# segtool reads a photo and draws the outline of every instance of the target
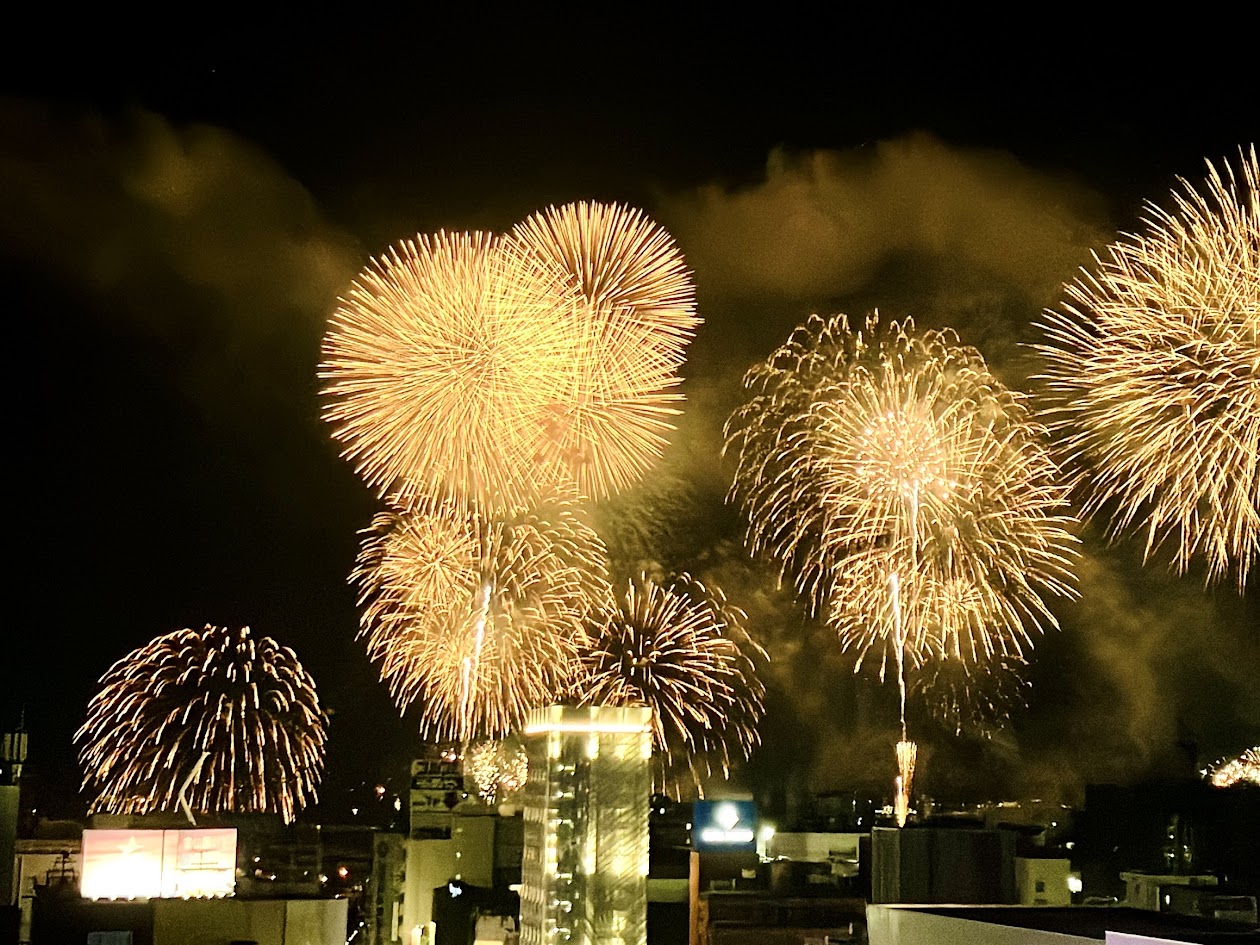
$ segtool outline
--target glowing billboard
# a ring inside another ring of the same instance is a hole
[[[237,832],[235,827],[167,830],[85,830],[83,836],[80,892],[85,899],[190,898],[232,896],[235,890]]]

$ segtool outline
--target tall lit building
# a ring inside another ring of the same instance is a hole
[[[584,709],[554,706],[532,713],[523,732],[529,760],[529,774],[525,790],[521,906],[521,945],[646,945],[649,804],[651,788],[651,710],[647,708],[597,707]]]

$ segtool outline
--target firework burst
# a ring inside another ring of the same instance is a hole
[[[1057,483],[1057,470],[1019,397],[995,380],[977,351],[961,346],[951,331],[916,333],[910,321],[880,331],[876,315],[867,320],[867,333],[851,331],[846,318],[812,319],[744,380],[755,396],[728,420],[726,448],[739,458],[731,492],[749,521],[747,542],[754,554],[772,557],[838,633],[844,649],[856,652],[855,671],[871,653],[878,654],[880,679],[892,664],[898,684],[901,726],[894,805],[899,826],[908,817],[917,748],[906,736],[907,673],[942,658],[976,666],[996,657],[1021,659],[1031,643],[1030,631],[1057,624],[1042,595],[1073,596],[1072,563],[1077,551],[1064,491]]]
[[[581,493],[594,497],[613,495],[639,480],[662,455],[683,395],[677,390],[685,347],[697,327],[693,281],[671,236],[637,210],[617,205],[584,202],[546,209],[516,226],[507,240],[513,257],[540,282],[557,285],[580,298],[570,342],[570,371],[563,392],[550,404],[544,448],[544,458],[564,470]]]
[[[1260,746],[1247,749],[1236,758],[1220,761],[1205,772],[1210,783],[1215,787],[1230,787],[1237,784],[1248,784],[1260,786]]]
[[[1086,514],[1106,516],[1112,538],[1134,531],[1144,532],[1146,558],[1168,546],[1175,570],[1183,574],[1196,559],[1206,565],[1206,582],[1214,583],[1233,571],[1241,591],[1260,548],[1260,172],[1254,144],[1242,158],[1239,172],[1226,165],[1223,175],[1208,161],[1208,179],[1202,194],[1183,180],[1170,212],[1148,203],[1141,233],[1124,235],[1070,285],[1060,311],[1044,315],[1045,343],[1035,346],[1047,360],[1045,376],[1053,429],[1062,435],[1065,456],[1083,494]]]
[[[519,507],[533,498],[532,468],[543,449],[542,436],[557,390],[564,390],[570,369],[575,298],[566,299],[556,287],[530,278],[506,256],[501,239],[484,233],[438,235],[403,242],[360,274],[330,320],[320,373],[328,400],[324,414],[365,480],[398,506],[438,504],[447,497],[474,499],[492,509]]]
[[[919,667],[908,679],[909,695],[925,706],[930,714],[956,736],[969,735],[989,740],[1009,722],[1013,712],[1025,704],[1030,684],[1025,675],[1026,665],[1019,659],[999,657],[981,664],[970,664],[964,661],[948,658],[934,660]]]
[[[733,761],[745,759],[759,740],[757,729],[763,711],[764,685],[760,682],[751,656],[767,659],[765,652],[744,631],[745,614],[728,603],[721,591],[684,574],[666,585],[643,575],[629,582],[623,595],[597,622],[582,657],[583,671],[575,690],[580,703],[588,705],[638,705],[653,708],[655,790],[679,796],[685,780],[702,793],[703,779],[716,769],[727,775]]]
[[[523,747],[516,742],[489,740],[472,745],[464,756],[464,771],[472,781],[478,796],[487,803],[501,802],[510,798],[525,785],[528,774],[528,757]]]
[[[439,740],[502,736],[521,724],[527,711],[550,702],[565,688],[575,667],[586,615],[610,600],[601,541],[582,520],[575,501],[556,498],[534,510],[504,518],[490,518],[453,503],[425,512],[380,513],[367,533],[351,580],[360,583],[361,635],[400,709],[420,703],[422,732]]]
[[[639,212],[615,206],[576,204],[534,215],[505,238],[482,233],[419,236],[393,248],[359,275],[331,317],[323,348],[324,414],[363,478],[396,506],[431,509],[450,499],[476,503],[493,513],[519,512],[555,488],[573,489],[598,499],[636,482],[660,458],[680,402],[678,367],[696,323],[692,283],[671,238]]]
[[[297,812],[315,800],[322,775],[327,723],[312,680],[291,650],[266,637],[252,638],[249,628],[230,630],[207,625],[201,632],[187,629],[164,635],[115,663],[101,679],[101,690],[90,700],[86,720],[76,734],[84,773],[83,789],[92,793],[90,812],[135,813],[177,809],[182,788],[190,809],[203,812],[278,813],[289,823]]]
[[[748,542],[753,553],[770,556],[836,630],[845,648],[858,654],[857,666],[874,653],[882,668],[905,659],[912,667],[944,656],[974,665],[996,658],[1020,658],[1031,644],[1031,632],[1057,625],[1044,596],[1073,596],[1074,525],[1054,466],[1020,397],[996,381],[975,349],[961,346],[952,331],[915,332],[912,322],[881,328],[873,315],[865,333],[852,331],[843,315],[826,321],[815,316],[745,380],[755,396],[727,422],[727,447],[739,460],[731,493],[749,520]]]

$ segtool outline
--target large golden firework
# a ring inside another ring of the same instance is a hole
[[[1020,396],[995,380],[977,351],[961,345],[951,331],[916,332],[911,321],[882,328],[872,315],[865,333],[851,330],[844,316],[825,320],[814,316],[745,381],[754,396],[728,420],[726,449],[738,459],[731,495],[748,517],[748,543],[753,553],[771,558],[837,631],[844,646],[858,654],[857,665],[874,653],[882,670],[905,659],[912,667],[944,656],[974,665],[994,658],[1018,658],[1029,648],[1032,632],[1058,625],[1045,597],[1074,595],[1073,563],[1078,545],[1058,473]]]
[[[433,508],[448,499],[477,503],[495,514],[523,509],[554,488],[574,488],[594,499],[614,493],[637,481],[660,457],[682,398],[677,389],[684,348],[697,323],[690,277],[670,237],[635,210],[597,204],[576,204],[534,215],[505,238],[480,233],[419,236],[393,248],[359,275],[333,314],[323,346],[324,414],[363,478],[396,506]]]
[[[367,533],[351,579],[360,585],[361,635],[400,709],[419,703],[422,733],[437,739],[499,738],[521,725],[528,710],[551,702],[565,689],[574,671],[587,613],[606,606],[611,594],[606,577],[602,542],[582,519],[575,501],[556,498],[529,512],[493,519],[452,502],[429,511],[379,513]]]
[[[190,812],[277,813],[287,822],[316,799],[323,768],[327,721],[311,678],[291,650],[266,637],[253,638],[248,627],[233,631],[207,625],[203,631],[186,629],[163,635],[114,664],[101,679],[101,690],[90,700],[86,721],[76,733],[84,775],[83,788],[92,794],[90,812],[139,813],[176,809],[184,797]]]
[[[852,331],[845,317],[812,318],[763,364],[753,368],[744,379],[754,396],[728,420],[726,449],[739,460],[730,494],[749,520],[747,543],[754,554],[771,558],[837,632],[845,649],[857,652],[856,670],[871,653],[878,655],[881,680],[891,663],[898,683],[901,727],[894,806],[899,826],[908,817],[917,748],[906,736],[907,674],[942,658],[975,665],[995,658],[1022,659],[1034,631],[1057,624],[1044,595],[1074,596],[1073,562],[1078,550],[1059,473],[1020,397],[994,378],[976,349],[962,346],[952,331],[915,332],[913,322],[892,323],[882,332],[874,314],[865,333]]]
[[[728,775],[732,762],[745,759],[759,740],[757,727],[763,712],[765,690],[751,657],[766,659],[765,651],[746,634],[744,613],[728,603],[721,590],[684,574],[669,583],[660,583],[642,574],[629,582],[615,606],[597,617],[582,656],[583,671],[574,689],[581,704],[647,706],[653,709],[654,790],[680,796],[686,782],[702,793],[704,779],[716,769]]]
[[[565,389],[571,368],[576,297],[566,298],[557,285],[531,278],[504,253],[501,239],[484,233],[440,234],[405,241],[361,272],[332,316],[324,342],[325,417],[364,479],[398,506],[435,504],[449,497],[471,499],[498,510],[526,505],[533,495],[533,468],[544,449],[543,436],[556,396]]]
[[[1260,172],[1253,144],[1237,172],[1226,164],[1223,175],[1209,161],[1205,193],[1182,181],[1170,212],[1148,203],[1141,233],[1124,235],[1067,287],[1061,311],[1044,313],[1045,343],[1035,346],[1044,356],[1052,428],[1061,434],[1064,450],[1084,497],[1085,512],[1106,515],[1113,538],[1133,530],[1144,532],[1147,559],[1168,545],[1175,569],[1183,574],[1196,559],[1204,563],[1208,584],[1234,572],[1241,591],[1260,550]]]
[[[508,238],[509,253],[538,280],[577,295],[580,300],[572,326],[569,373],[549,409],[544,447],[544,457],[564,470],[582,493],[596,498],[615,494],[636,482],[662,455],[683,395],[677,389],[685,348],[697,326],[694,283],[673,238],[639,211],[622,205],[579,202],[538,212],[516,226]]]

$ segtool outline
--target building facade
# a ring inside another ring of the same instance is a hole
[[[525,727],[524,742],[529,758],[529,775],[525,790],[521,902],[521,945],[646,945],[649,801],[651,792],[651,710],[646,708],[604,707],[580,708],[553,706],[533,713]]]

